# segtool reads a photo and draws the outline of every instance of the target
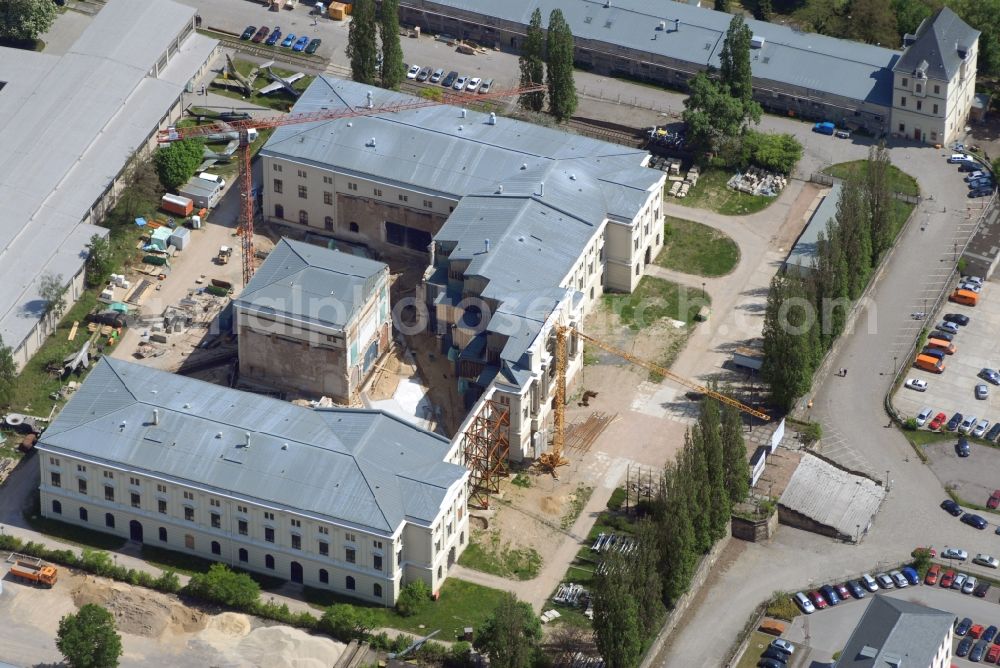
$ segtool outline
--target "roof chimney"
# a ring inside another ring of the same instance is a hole
[[[499,185],[498,186],[497,193],[500,194],[502,194],[504,189],[503,185],[501,184]]]
[[[673,19],[674,23],[674,32],[680,31],[679,30],[679,19]]]
[[[664,31],[666,30],[666,22],[664,21],[660,21],[658,25],[657,30]]]
[[[485,252],[488,253],[490,252],[490,247],[491,243],[489,238],[485,239]]]
[[[366,95],[367,99],[367,108],[369,109],[373,108],[373,93],[369,90]]]
[[[540,196],[544,196],[544,182],[540,182],[539,195]]]
[[[245,438],[244,448],[249,448],[250,446],[251,435],[250,432],[245,432],[244,436]]]
[[[490,114],[488,124],[491,125],[496,125],[496,113],[494,112],[490,112]]]
[[[366,144],[366,146],[374,148],[376,145],[376,140],[373,136]]]
[[[605,0],[604,8],[610,8],[611,6],[611,0]]]
[[[159,423],[159,413],[158,409],[154,408],[153,411],[153,415],[152,424],[154,425],[158,425]]]

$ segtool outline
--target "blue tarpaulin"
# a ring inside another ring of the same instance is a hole
[[[141,217],[135,219],[135,224],[140,227],[144,227],[147,223],[145,219]]]

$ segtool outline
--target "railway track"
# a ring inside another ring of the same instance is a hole
[[[297,68],[304,73],[313,75],[325,73],[337,74],[337,71],[330,71],[331,67],[335,69],[347,69],[329,65],[322,59],[316,56],[300,55],[288,49],[279,50],[274,47],[260,46],[249,41],[241,40],[238,36],[212,28],[198,30],[200,34],[219,40],[223,45],[231,48],[241,53],[268,60],[274,60],[276,64]]]

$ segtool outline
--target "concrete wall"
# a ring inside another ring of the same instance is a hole
[[[808,517],[781,504],[778,504],[778,514],[779,522],[783,524],[829,537],[839,541],[853,540],[853,537],[841,533],[834,527],[820,523]]]
[[[735,516],[731,517],[731,530],[732,536],[749,542],[762,542],[770,539],[776,531],[778,526],[778,515],[775,511],[768,518],[760,520],[751,520]]]

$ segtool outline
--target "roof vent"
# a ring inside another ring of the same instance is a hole
[[[369,109],[373,108],[373,93],[369,90],[366,95],[367,99],[367,108]]]
[[[154,408],[153,411],[152,425],[159,425],[159,410]]]
[[[754,35],[751,37],[750,46],[752,48],[758,49],[763,48],[766,39],[762,36]]]
[[[604,7],[605,8],[610,8],[611,6],[611,0],[605,0]]]
[[[463,124],[458,126],[458,131],[462,131],[464,128]]]
[[[903,37],[903,44],[904,48],[910,46],[916,41],[917,37],[915,34],[906,33]]]
[[[501,184],[499,184],[496,192],[498,193],[496,194],[502,194],[504,190],[504,186]]]
[[[368,140],[370,141],[366,142],[366,147],[372,147],[372,148],[376,147],[376,139],[373,137]]]
[[[121,430],[124,430],[125,429],[127,425],[127,421],[126,420],[122,420],[119,426]]]
[[[664,21],[660,21],[656,29],[660,31],[665,31],[666,29],[666,22]]]
[[[574,173],[570,173],[569,175],[569,179],[573,181],[575,181],[577,177],[576,176]]]
[[[523,170],[527,170],[528,166],[527,163],[522,163],[521,167],[520,168],[523,172]]]
[[[539,196],[544,196],[544,182],[540,182],[539,186]]]
[[[217,432],[215,438],[217,439],[221,439],[223,435],[221,431],[219,432]]]
[[[497,120],[496,118],[496,114],[495,112],[491,112],[489,116],[489,119],[488,124],[491,125],[496,125]]]
[[[464,119],[465,118],[467,117],[467,110],[464,108],[463,107],[460,111],[460,117]]]
[[[486,238],[484,244],[485,252],[488,253],[490,252],[490,248],[491,244],[490,239]]]
[[[244,436],[245,438],[244,446],[245,448],[249,448],[250,446],[251,436],[250,432],[245,432]]]
[[[353,123],[352,122],[348,122],[347,125],[348,128],[353,127]]]
[[[286,451],[288,450],[288,445],[287,443],[283,443],[281,447],[281,450]]]

